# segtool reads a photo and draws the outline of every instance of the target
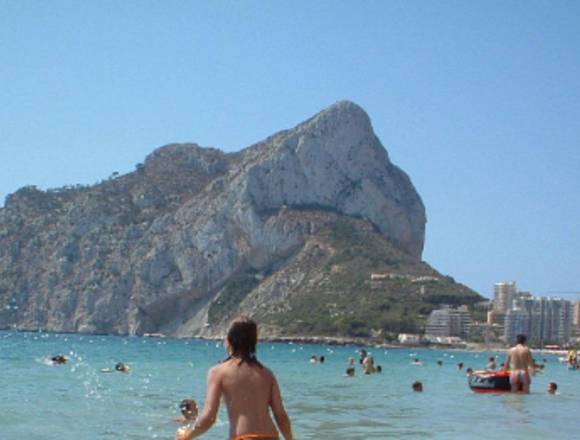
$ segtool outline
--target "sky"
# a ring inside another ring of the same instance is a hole
[[[292,127],[339,100],[348,99],[364,107],[392,161],[409,175],[426,207],[428,221],[423,259],[441,271],[490,298],[495,282],[516,280],[519,288],[536,294],[580,298],[566,292],[580,292],[580,32],[580,1],[301,1],[130,1],[0,0],[0,206],[7,195],[28,184],[44,189],[71,184],[92,184],[117,172],[128,173],[157,147],[176,142],[191,142],[235,152],[283,129]]]

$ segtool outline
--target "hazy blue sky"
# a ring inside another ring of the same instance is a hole
[[[408,173],[425,202],[428,219],[424,260],[489,297],[495,281],[516,279],[521,288],[541,295],[553,291],[580,291],[580,2],[576,1],[260,1],[52,1],[0,0],[0,199],[29,183],[44,189],[68,184],[96,182],[114,172],[129,172],[156,147],[173,142],[193,142],[234,152],[284,128],[289,128],[336,101],[349,98],[369,112],[375,130],[394,162]]]

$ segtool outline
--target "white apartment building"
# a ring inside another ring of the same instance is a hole
[[[505,314],[509,310],[511,309],[513,300],[516,296],[517,292],[517,286],[515,280],[510,282],[499,282],[494,284],[494,311],[501,314]]]
[[[514,300],[513,307],[506,311],[504,329],[504,336],[507,343],[512,343],[518,334],[525,334],[531,343],[540,345],[549,344],[566,344],[570,339],[573,316],[571,302],[557,298],[533,297],[523,296]]]
[[[461,306],[454,308],[447,306],[443,306],[442,308],[432,311],[428,319],[425,332],[427,336],[436,337],[458,337],[464,339],[468,338],[472,322],[471,316],[466,306]]]

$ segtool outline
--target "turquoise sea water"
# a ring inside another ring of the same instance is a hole
[[[567,370],[554,355],[535,354],[538,360],[547,359],[546,372],[533,377],[532,395],[476,395],[468,389],[465,372],[456,368],[458,361],[475,369],[484,367],[489,353],[367,348],[383,368],[383,374],[363,376],[358,367],[356,378],[344,378],[348,356],[357,358],[358,347],[267,343],[260,343],[258,356],[277,375],[297,439],[459,439],[498,438],[511,439],[580,438],[580,372]],[[173,439],[178,425],[171,420],[179,415],[177,404],[182,398],[194,398],[203,406],[206,374],[209,367],[226,356],[220,343],[205,341],[103,336],[0,332],[0,440],[37,439],[80,440]],[[227,415],[222,407],[218,423],[202,439],[227,439]],[[112,368],[119,360],[128,363],[132,369],[130,374],[99,372],[103,368]],[[46,359],[61,352],[70,358],[68,365],[51,366]],[[553,396],[545,393],[549,381],[558,382],[560,394]],[[412,393],[411,383],[420,379],[424,385],[424,393]],[[309,357],[314,354],[326,356],[325,364],[309,364]],[[424,366],[413,366],[410,362],[416,355],[424,362]],[[443,360],[444,366],[436,366],[436,359]]]

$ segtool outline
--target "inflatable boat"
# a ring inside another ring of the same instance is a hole
[[[474,371],[471,375],[468,376],[468,384],[472,391],[479,393],[490,393],[509,392],[511,391],[510,378],[510,371],[501,370],[495,371],[482,370],[478,371]]]

